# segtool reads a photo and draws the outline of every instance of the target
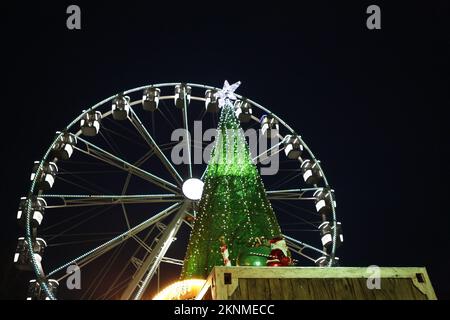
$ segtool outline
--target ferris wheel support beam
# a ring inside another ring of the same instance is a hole
[[[267,191],[267,195],[269,200],[314,200],[317,198],[313,197],[306,197],[305,194],[306,193],[311,191],[315,191],[322,188],[307,188],[303,189],[299,189],[277,190],[273,190]]]
[[[179,190],[179,187],[165,180],[142,169],[137,167],[118,157],[85,140],[79,137],[77,139],[85,144],[88,150],[85,150],[75,146],[74,148],[81,152],[119,168],[131,173],[143,179],[151,182],[169,191],[177,193],[176,191]]]
[[[294,189],[276,190],[271,190],[267,191],[267,194],[287,193],[303,193],[311,191],[315,192],[315,191],[323,188],[303,188],[301,189]]]
[[[288,241],[298,245],[304,248],[308,248],[309,249],[317,252],[322,254],[323,255],[328,256],[328,254],[324,251],[307,244],[303,242],[283,234],[282,236]]]
[[[137,115],[131,107],[130,109],[131,113],[130,114],[129,119],[133,125],[139,133],[144,139],[150,147],[155,153],[157,157],[161,160],[163,164],[170,173],[179,184],[180,184],[184,181],[178,172],[159,147],[153,138],[142,123]]]
[[[298,245],[289,241],[286,241],[288,248],[293,252],[294,252],[299,255],[313,262],[317,261],[313,258],[303,253],[303,251],[304,247]]]
[[[162,258],[161,262],[166,263],[182,266],[184,263],[184,261],[180,259],[176,259],[167,257],[163,257],[163,260]]]
[[[117,286],[120,286],[121,290],[125,288],[127,284],[128,280],[129,279],[125,279],[126,282],[122,281],[120,281],[119,285],[118,284],[119,281],[122,277],[131,263],[131,259],[130,262],[129,262],[123,266],[121,270],[116,274],[113,281],[111,281],[110,285],[103,297],[107,297],[113,290],[117,290]],[[146,230],[146,234],[142,241],[146,242],[149,238],[153,232],[155,228],[155,225],[153,225],[152,228],[148,228],[148,230]],[[135,257],[141,249],[141,246],[138,246],[131,255],[131,257]],[[116,293],[113,294],[116,295]]]
[[[151,252],[142,263],[140,268],[135,275],[122,294],[121,300],[129,300],[130,298],[134,300],[140,300],[162,260],[173,241],[175,236],[179,229],[184,219],[186,213],[186,209],[191,202],[185,201],[179,210],[165,230],[163,234],[159,239],[158,242]]]
[[[200,180],[204,181],[205,176],[207,172],[207,167],[206,167],[203,172],[201,177]]]
[[[180,205],[180,203],[177,203],[162,211],[127,231],[91,250],[68,262],[57,268],[49,273],[48,276],[51,276],[56,273],[62,270],[65,270],[68,266],[76,264],[80,261],[84,261],[88,260],[93,257],[97,257],[102,254],[103,254],[112,249],[121,243],[125,241],[144,230],[173,213]]]
[[[175,194],[157,194],[155,195],[41,195],[41,197],[49,199],[50,198],[62,200],[64,203],[60,205],[52,205],[46,206],[46,209],[63,208],[74,207],[97,206],[109,205],[124,204],[158,203],[175,202],[182,202],[182,197]]]
[[[283,150],[285,148],[278,148],[284,143],[283,140],[273,146],[267,150],[264,151],[260,154],[251,160],[255,163],[259,160],[260,160],[261,157],[266,156],[266,157],[264,160],[272,156],[277,154]],[[272,154],[272,150],[273,151],[276,150],[276,152]]]

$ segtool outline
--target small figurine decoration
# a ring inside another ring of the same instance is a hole
[[[269,243],[262,238],[256,237],[254,244],[252,246],[241,248],[236,263],[239,266],[266,266],[267,260],[270,256],[271,249]]]
[[[271,267],[290,266],[292,265],[297,261],[292,259],[285,240],[281,236],[267,241],[264,237],[256,237],[252,245],[240,249],[236,262],[236,266],[253,266],[260,267],[267,266]],[[225,237],[223,236],[219,238],[220,242],[220,248],[223,259],[224,266],[231,266],[231,262],[229,256],[228,248],[225,241]]]
[[[269,240],[271,252],[270,250],[270,257],[267,261],[267,266],[275,267],[284,266],[289,266],[293,264],[293,261],[291,257],[285,240],[281,237],[277,237]]]
[[[284,239],[280,237],[275,238],[271,240],[267,240],[263,237],[257,237],[252,247],[245,247],[241,249],[236,263],[239,266],[269,266],[271,267],[288,266],[292,265],[297,261],[292,259],[286,243]]]
[[[223,259],[224,266],[231,266],[231,262],[229,259],[229,253],[228,248],[225,241],[225,237],[223,236],[222,235],[219,239],[220,243],[220,249]]]

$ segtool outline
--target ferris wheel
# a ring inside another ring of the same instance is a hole
[[[205,132],[216,129],[220,107],[216,94],[221,88],[191,83],[164,83],[139,87],[116,94],[85,110],[65,128],[57,133],[42,159],[35,162],[31,174],[31,183],[26,196],[21,198],[17,218],[24,232],[18,240],[14,261],[18,269],[32,271],[33,277],[29,284],[27,299],[147,299],[160,291],[160,286],[174,280],[182,267],[188,237],[196,215],[207,165],[204,160],[214,142],[212,136]],[[248,98],[236,94],[234,109],[243,130],[258,130],[258,147],[251,149],[253,161],[261,171],[267,197],[273,207],[288,247],[300,266],[334,267],[339,263],[336,251],[343,241],[341,224],[337,221],[335,195],[318,160],[299,134],[280,117],[267,108]],[[77,271],[80,278],[81,287],[65,285]],[[276,173],[263,174],[273,159],[278,159]],[[259,148],[261,140],[268,148]]]

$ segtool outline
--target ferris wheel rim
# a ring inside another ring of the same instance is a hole
[[[43,164],[47,159],[56,142],[60,139],[64,131],[69,131],[76,123],[80,121],[87,112],[95,110],[113,100],[118,95],[114,95],[101,101],[89,108],[85,110],[62,131],[58,134],[50,145],[41,161],[37,172],[42,169]],[[173,83],[163,83],[143,86],[134,88],[123,92],[124,95],[129,94],[144,90],[148,88],[155,88],[172,87],[183,84],[197,88],[211,90],[220,90],[220,88],[211,86],[192,83],[187,83],[175,82]],[[258,103],[241,95],[235,94],[240,99],[244,99],[253,106],[269,114],[276,119],[292,134],[297,135],[296,131],[291,128],[283,119],[265,107]],[[50,299],[54,298],[44,281],[49,276],[55,272],[45,275],[42,269],[42,275],[39,271],[33,254],[30,254],[36,276],[39,282],[47,295]],[[310,156],[312,160],[316,161],[318,168],[322,174],[325,187],[330,188],[324,172],[319,162],[311,150],[299,134],[298,136],[301,143]],[[26,235],[28,242],[29,251],[32,252],[32,247],[30,221],[31,204],[27,205],[26,220]],[[311,247],[319,252],[327,254],[333,259],[335,252],[336,233],[334,230],[333,248],[331,253],[329,254],[319,249]],[[29,191],[29,195],[35,194],[35,189],[36,177],[32,182]],[[332,206],[332,222],[336,225],[336,217],[335,208]],[[192,100],[206,101],[203,97],[192,96]],[[102,118],[107,117],[111,115],[111,110],[102,114]],[[139,104],[142,100],[136,100],[130,103],[133,106]],[[170,99],[175,96],[161,96],[160,99]],[[81,135],[81,129],[76,134],[77,136]],[[178,205],[182,202],[177,202]],[[192,177],[192,172],[190,176]]]

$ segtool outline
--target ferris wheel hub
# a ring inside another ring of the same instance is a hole
[[[195,178],[190,178],[183,183],[182,188],[183,193],[185,197],[191,200],[196,201],[200,200],[203,192],[204,183],[202,180]]]

